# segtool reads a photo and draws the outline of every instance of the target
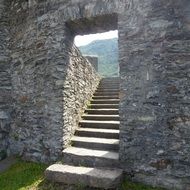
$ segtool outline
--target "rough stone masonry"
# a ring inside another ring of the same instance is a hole
[[[120,90],[120,115],[121,121],[120,132],[120,159],[123,168],[135,181],[139,181],[156,186],[161,186],[170,189],[190,190],[190,69],[190,0],[184,0],[70,0],[0,0],[0,146],[0,152],[7,150],[8,155],[16,153],[29,160],[45,162],[58,160],[63,148],[67,146],[86,103],[96,86],[99,78],[89,64],[72,45],[74,36],[78,34],[83,34],[101,32],[118,28],[119,34]],[[79,96],[78,91],[84,96]],[[84,66],[85,62],[88,66]]]

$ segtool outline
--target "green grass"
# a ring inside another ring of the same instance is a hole
[[[45,180],[43,174],[47,166],[47,165],[28,162],[22,161],[18,159],[16,163],[9,169],[5,172],[0,174],[0,190],[67,190],[68,188],[67,186],[54,183],[50,183]],[[163,190],[159,188],[154,188],[150,187],[140,184],[133,183],[126,179],[118,190]],[[92,190],[92,188],[84,188],[84,186],[78,185],[74,187],[73,186],[72,190]]]
[[[18,160],[12,167],[0,175],[0,189],[3,190],[34,190],[36,189],[32,187],[35,187],[43,181],[43,173],[45,169],[47,166],[42,164],[38,164],[29,162],[26,162]]]

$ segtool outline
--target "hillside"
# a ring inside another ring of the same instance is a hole
[[[88,45],[79,47],[79,48],[83,55],[97,55],[99,58],[99,73],[104,76],[117,76],[118,74],[118,39],[116,38],[113,39],[101,40],[94,41]]]

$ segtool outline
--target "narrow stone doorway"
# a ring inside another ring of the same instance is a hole
[[[66,147],[63,152],[64,165],[59,165],[55,164],[49,167],[46,171],[46,177],[50,180],[67,183],[68,184],[76,184],[81,183],[88,186],[102,188],[110,188],[117,187],[121,180],[123,171],[120,169],[119,158],[119,129],[120,125],[119,108],[119,97],[120,81],[118,63],[115,69],[114,75],[105,75],[106,71],[108,72],[110,68],[107,66],[104,71],[100,71],[101,65],[98,65],[96,57],[89,55],[85,56],[93,65],[96,71],[99,72],[100,80],[86,109],[79,123],[79,127],[75,130],[74,134],[71,138],[71,142],[70,146]],[[80,20],[67,23],[68,29],[68,34],[73,34],[70,39],[69,43],[70,47],[75,46],[73,43],[76,34],[86,34],[89,32],[93,33],[105,31],[109,29],[117,29],[117,15],[109,15],[112,19],[112,25],[109,23],[106,27],[105,20],[105,14],[102,21],[100,17],[87,20]],[[113,58],[114,52],[110,52],[108,56]]]

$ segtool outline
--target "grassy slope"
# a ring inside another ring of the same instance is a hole
[[[92,190],[92,188],[86,188],[82,187],[79,185],[72,188],[67,186],[57,184],[53,184],[48,182],[44,180],[43,174],[45,169],[47,166],[43,164],[32,163],[30,162],[25,162],[20,160],[19,159],[15,165],[14,165],[8,170],[0,175],[0,190],[69,190],[67,189],[74,190]],[[161,190],[161,189],[149,187],[145,186],[141,184],[135,184],[126,180],[125,180],[120,189],[121,190]]]

